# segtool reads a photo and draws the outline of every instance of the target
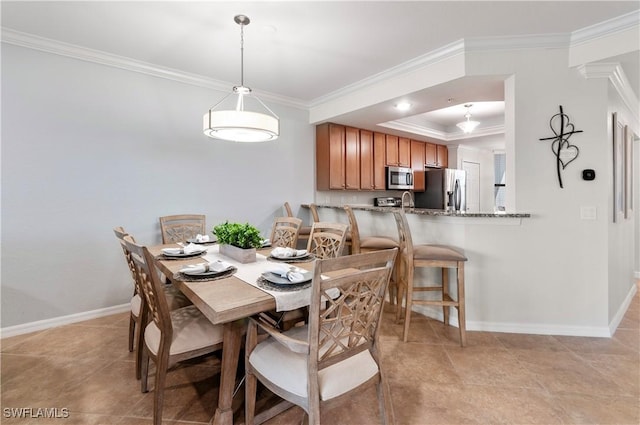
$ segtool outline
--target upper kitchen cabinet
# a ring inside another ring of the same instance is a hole
[[[330,123],[316,126],[316,152],[317,190],[360,189],[360,135],[358,129]]]
[[[385,171],[386,157],[386,139],[385,134],[375,132],[374,135],[374,185],[373,190],[386,190],[386,175]]]
[[[389,135],[386,135],[386,165],[393,166],[397,166],[410,167],[410,140],[406,138]]]
[[[425,143],[419,141],[411,140],[410,145],[411,167],[414,173],[414,191],[425,191]]]
[[[437,167],[437,145],[432,143],[427,142],[426,144],[425,142],[425,165],[428,167]]]
[[[432,168],[446,168],[448,165],[448,151],[445,145],[436,144],[427,142],[425,145],[425,166]]]
[[[446,145],[437,145],[437,167],[442,168],[447,168],[448,166],[448,149]]]
[[[360,129],[360,190],[385,190],[385,169],[386,147],[386,139],[384,134],[371,132],[372,131]]]
[[[375,153],[373,132],[366,130],[360,130],[360,188],[364,190],[374,190],[374,157]]]

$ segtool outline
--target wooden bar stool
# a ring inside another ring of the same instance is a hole
[[[355,215],[351,207],[343,206],[349,220],[352,244],[351,249],[351,254],[356,254],[376,251],[388,249],[399,248],[399,243],[391,238],[384,236],[368,236],[362,237],[359,232],[359,229]],[[397,281],[398,271],[397,266],[399,262],[397,258],[394,265],[394,271],[388,287],[390,304],[396,304],[396,312],[398,301],[398,290]]]
[[[405,213],[401,211],[393,211],[400,238],[400,256],[401,270],[398,278],[399,300],[399,306],[396,313],[396,320],[400,320],[402,308],[402,297],[405,292],[405,312],[403,336],[403,341],[407,342],[412,308],[412,304],[442,306],[444,323],[449,324],[450,307],[456,307],[458,314],[458,322],[461,346],[466,346],[464,279],[464,264],[467,259],[462,249],[453,246],[424,244],[413,245],[412,239]],[[414,277],[414,271],[416,267],[432,267],[441,268],[442,284],[434,286],[415,286]],[[436,291],[443,293],[441,299],[425,300],[413,300],[413,292]],[[454,300],[450,295],[448,269],[457,269],[457,296]]]

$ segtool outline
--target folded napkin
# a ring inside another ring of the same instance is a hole
[[[168,254],[189,254],[203,251],[203,247],[197,245],[192,243],[188,245],[183,247],[173,248],[164,248],[163,247],[162,252]]]
[[[271,252],[271,256],[281,258],[298,257],[307,254],[307,250],[297,250],[292,248],[286,247],[275,247]]]
[[[202,243],[203,242],[209,242],[210,240],[210,239],[209,235],[205,235],[197,234],[194,241]]]
[[[269,266],[269,267],[266,271],[277,275],[281,277],[286,278],[293,283],[298,283],[306,280],[303,273],[307,271],[305,270],[294,267],[289,266],[282,264],[274,264]]]
[[[231,264],[221,260],[217,260],[210,263],[200,263],[193,265],[189,265],[179,270],[181,272],[194,273],[217,272],[222,272],[227,270],[233,266]]]

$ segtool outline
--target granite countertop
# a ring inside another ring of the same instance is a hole
[[[517,213],[495,212],[477,212],[473,213],[467,212],[449,212],[445,210],[414,208],[405,207],[405,213],[432,216],[457,217],[468,217],[507,218],[524,218],[532,216],[528,213]],[[359,210],[379,212],[385,213],[399,210],[401,208],[395,207],[380,207],[368,205],[356,204],[347,204],[354,210]],[[317,208],[324,208],[343,209],[344,205],[316,204]],[[301,204],[302,207],[308,208],[310,204]]]

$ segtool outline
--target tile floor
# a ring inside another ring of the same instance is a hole
[[[612,338],[591,338],[476,332],[468,332],[468,347],[459,348],[457,330],[417,314],[412,320],[410,343],[400,343],[401,326],[393,323],[390,311],[385,313],[381,341],[383,360],[392,397],[395,424],[640,424],[640,296],[636,295],[618,330]],[[134,373],[133,355],[126,350],[128,315],[121,314],[1,340],[1,423],[6,424],[102,424],[127,425],[152,423],[152,393],[142,394]],[[210,422],[217,399],[219,360],[214,356],[199,362],[193,362],[170,373],[164,408],[164,422],[168,424],[205,424]],[[378,424],[375,389],[360,394],[348,403],[336,407],[323,417],[323,424]],[[23,419],[7,418],[5,408],[67,408],[70,416],[65,419]],[[269,425],[301,423],[302,410],[294,408],[269,421]],[[242,409],[238,409],[238,419],[242,419]]]

